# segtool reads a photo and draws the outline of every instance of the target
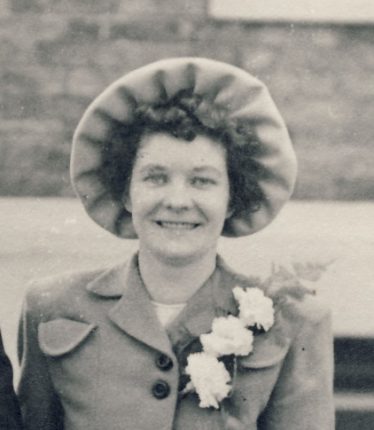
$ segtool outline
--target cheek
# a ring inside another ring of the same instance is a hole
[[[130,188],[129,199],[128,197],[129,204],[133,217],[135,216],[144,215],[152,211],[160,200],[158,193],[153,190],[149,190],[141,186],[134,185]]]
[[[211,218],[219,220],[227,218],[229,210],[229,193],[224,189],[220,191],[209,196],[205,196],[205,198],[201,199],[201,208],[205,208],[205,212],[210,214]]]

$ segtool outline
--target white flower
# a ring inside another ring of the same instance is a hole
[[[238,318],[231,316],[215,318],[212,324],[212,332],[208,334],[203,334],[199,337],[205,352],[216,357],[233,354],[235,355],[242,356],[248,355],[252,350],[253,334],[250,330],[246,329],[242,322]]]
[[[274,323],[274,314],[273,303],[271,299],[265,296],[262,290],[258,288],[250,288],[244,289],[240,287],[235,287],[233,290],[233,294],[239,305],[239,318],[247,327],[256,327],[265,331],[268,331]]]
[[[192,385],[199,397],[200,401],[199,406],[203,408],[212,407],[218,409],[219,405],[218,403],[224,399],[229,393],[231,389],[229,383],[231,379],[229,373],[226,369],[223,363],[219,361],[214,357],[203,352],[201,353],[194,353],[189,355],[187,360],[186,373],[190,376]]]
[[[258,288],[251,288],[245,289],[235,286],[233,293],[239,308],[239,317],[230,316],[214,318],[212,325],[212,332],[200,335],[200,339],[204,352],[190,354],[187,359],[186,374],[190,376],[190,382],[186,385],[183,394],[193,390],[198,394],[200,401],[199,406],[203,408],[212,407],[218,409],[221,401],[228,396],[231,389],[231,377],[223,362],[219,361],[218,357],[231,355],[240,356],[248,355],[253,350],[254,327],[268,331],[274,323],[274,314],[273,301],[264,295],[263,291]]]

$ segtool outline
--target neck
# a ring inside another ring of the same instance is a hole
[[[201,287],[214,271],[216,263],[216,252],[209,253],[204,256],[184,264],[178,264],[172,260],[166,260],[160,259],[148,252],[144,251],[140,247],[139,254],[139,268],[142,279],[152,299],[158,302],[167,304],[184,303]]]

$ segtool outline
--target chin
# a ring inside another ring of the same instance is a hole
[[[169,248],[167,249],[159,249],[154,253],[161,259],[169,264],[178,265],[185,265],[196,261],[202,258],[206,251],[202,250],[173,249]]]

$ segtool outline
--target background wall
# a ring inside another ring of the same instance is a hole
[[[204,56],[229,62],[249,70],[267,84],[289,127],[300,161],[300,174],[295,197],[313,199],[374,199],[374,153],[373,149],[374,87],[374,26],[300,24],[286,23],[281,24],[216,21],[208,16],[206,0],[4,0],[0,1],[0,195],[69,196],[73,194],[69,182],[68,167],[71,138],[75,127],[86,106],[104,87],[129,70],[164,57],[189,55]]]

